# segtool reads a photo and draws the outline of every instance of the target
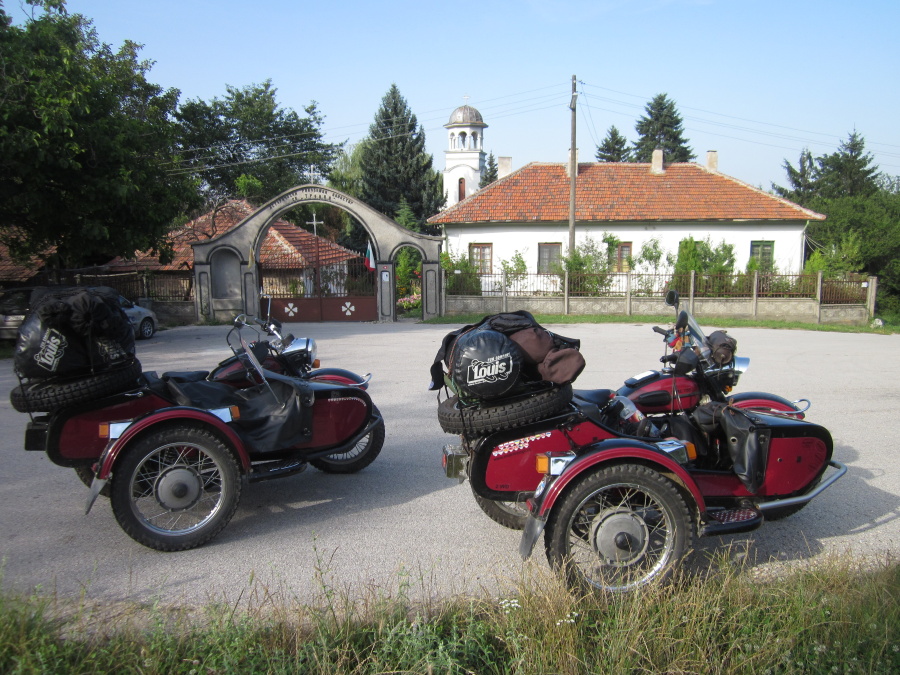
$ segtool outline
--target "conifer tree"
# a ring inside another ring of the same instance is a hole
[[[600,145],[597,146],[596,158],[598,162],[627,162],[630,158],[631,152],[628,146],[628,141],[619,131],[614,124],[609,129],[606,136]]]
[[[492,151],[488,156],[485,170],[481,177],[479,184],[479,188],[483,188],[498,179],[498,166]]]
[[[634,144],[632,159],[636,162],[651,162],[653,150],[658,147],[662,149],[664,154],[664,162],[689,162],[696,158],[683,135],[683,121],[677,110],[675,103],[664,92],[654,97],[645,107],[645,114],[638,119],[635,128],[639,137]]]
[[[788,176],[789,187],[784,187],[773,184],[773,190],[779,196],[804,206],[816,194],[818,173],[816,163],[809,149],[806,148],[801,152],[796,169],[786,158],[782,164]]]
[[[818,195],[827,198],[870,196],[879,190],[880,176],[877,166],[873,166],[873,156],[865,151],[865,142],[863,137],[853,130],[846,141],[841,142],[836,152],[818,158]]]
[[[442,176],[432,167],[433,157],[425,152],[425,134],[395,83],[393,84],[383,98],[372,125],[360,159],[361,177],[360,196],[363,201],[380,212],[393,218],[399,209],[404,198],[415,216],[418,226],[425,231],[425,220],[439,211],[444,202]]]

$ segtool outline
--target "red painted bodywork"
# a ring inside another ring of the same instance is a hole
[[[699,405],[701,394],[700,388],[696,381],[690,377],[662,374],[659,378],[643,384],[628,394],[628,398],[633,401],[641,412],[645,414],[655,413],[676,412],[687,410],[692,410]],[[673,393],[673,382],[675,389],[675,394],[669,404],[653,406],[640,403],[639,399],[640,395],[657,392]]]
[[[351,388],[331,389],[317,393],[313,412],[313,436],[309,442],[294,446],[300,449],[309,448],[326,448],[344,443],[362,430],[369,418],[369,407],[363,395]]]

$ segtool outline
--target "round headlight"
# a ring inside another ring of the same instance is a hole
[[[311,365],[316,360],[317,356],[317,345],[315,339],[307,338],[307,348],[309,355],[309,361]]]

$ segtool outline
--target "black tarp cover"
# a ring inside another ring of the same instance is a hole
[[[95,373],[128,362],[135,355],[135,341],[133,329],[118,300],[118,293],[113,289],[105,287],[65,287],[48,289],[36,302],[20,328],[14,356],[14,367],[21,377],[37,379]]]

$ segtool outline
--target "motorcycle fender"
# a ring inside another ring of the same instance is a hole
[[[794,413],[790,416],[802,420],[806,416],[801,412],[796,412],[798,409],[794,403],[778,395],[762,392],[743,392],[729,396],[729,400],[734,407],[741,408],[761,408],[770,409],[776,413],[781,412]]]
[[[149,428],[158,424],[175,420],[179,421],[192,420],[213,428],[225,437],[231,446],[235,449],[244,472],[250,471],[250,460],[246,448],[238,435],[226,423],[209,411],[203,409],[188,407],[172,407],[153,412],[136,420],[116,439],[111,440],[104,450],[98,462],[99,469],[97,473],[97,479],[108,480],[117,459],[122,450],[137,436]]]
[[[362,389],[367,389],[369,377],[363,377],[349,370],[338,368],[321,368],[313,370],[308,374],[307,379],[331,383],[356,386]]]
[[[706,510],[704,498],[699,488],[687,470],[664,452],[651,445],[636,441],[623,441],[618,439],[598,443],[588,448],[566,466],[562,473],[541,494],[532,510],[536,517],[545,519],[562,493],[571,482],[585,473],[611,463],[620,463],[624,461],[636,461],[654,466],[657,470],[675,475],[689,493],[701,513]]]

